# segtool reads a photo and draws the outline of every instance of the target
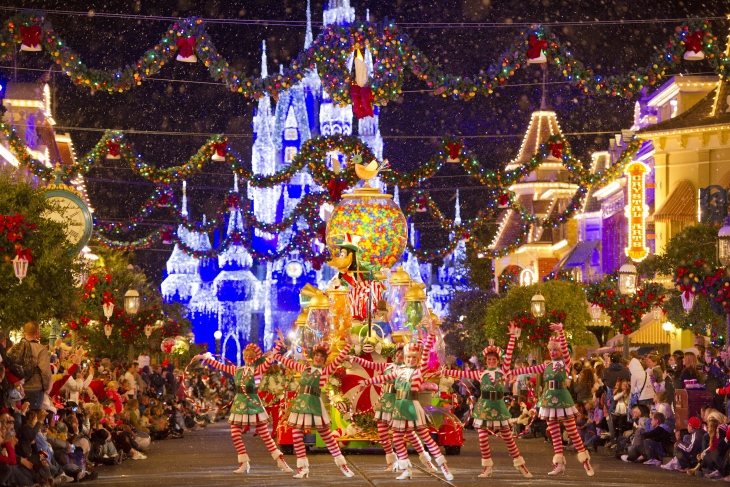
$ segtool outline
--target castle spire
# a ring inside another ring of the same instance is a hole
[[[238,174],[236,173],[234,173],[234,186],[233,188],[234,192],[238,193],[239,192],[238,181]]]
[[[187,200],[186,189],[187,185],[186,180],[183,180],[182,187],[183,198],[182,201],[182,210],[181,212],[183,217],[188,217],[188,211]]]
[[[269,77],[268,76],[267,60],[266,49],[266,43],[264,39],[262,42],[261,70],[261,78]]]
[[[304,45],[304,50],[308,49],[311,45],[313,41],[312,27],[311,20],[311,13],[310,0],[307,0],[306,19],[306,27]]]
[[[456,190],[456,195],[455,212],[454,225],[461,225],[462,222],[460,214],[460,196],[459,189]]]

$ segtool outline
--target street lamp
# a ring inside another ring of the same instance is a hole
[[[540,324],[540,320],[545,314],[545,299],[538,290],[531,300],[531,313],[536,319],[536,327],[539,328]],[[536,389],[536,394],[540,391],[542,382],[542,374],[537,376]],[[537,347],[538,366],[542,363],[542,350],[540,346]]]
[[[139,311],[140,307],[140,295],[136,290],[130,289],[125,293],[124,298],[124,304],[125,312],[130,315],[135,315]]]
[[[636,292],[637,276],[637,272],[636,267],[631,263],[629,262],[621,266],[618,273],[618,285],[620,294],[628,295],[632,295]],[[624,334],[623,345],[623,355],[626,360],[629,356],[629,336]]]
[[[221,343],[220,342],[222,337],[222,333],[219,329],[214,332],[215,343],[216,355],[220,355],[220,347]]]
[[[660,322],[663,316],[663,312],[662,308],[658,305],[655,305],[652,309],[652,313],[654,320]]]
[[[15,275],[19,280],[19,284],[22,284],[23,279],[26,277],[27,273],[28,265],[29,261],[24,257],[20,257],[16,255],[16,257],[12,260],[13,268]]]
[[[631,263],[627,263],[622,265],[618,272],[619,276],[619,293],[627,295],[632,295],[636,292],[637,282],[637,271],[635,266]]]
[[[598,321],[600,318],[602,313],[602,309],[599,305],[594,303],[590,307],[590,313],[593,320]]]
[[[113,324],[110,322],[106,322],[104,325],[104,331],[107,338],[110,338],[111,335],[113,330]]]

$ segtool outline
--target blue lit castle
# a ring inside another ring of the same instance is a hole
[[[222,348],[231,360],[240,360],[240,350],[249,342],[257,342],[266,348],[272,347],[277,329],[289,330],[300,309],[299,292],[306,283],[325,287],[334,272],[326,266],[316,270],[294,250],[275,262],[254,262],[248,251],[241,245],[233,245],[215,261],[196,258],[185,253],[176,245],[167,264],[167,274],[161,287],[165,299],[186,304],[197,342],[214,344],[214,332],[220,330],[222,334]],[[311,71],[301,82],[281,94],[275,106],[268,95],[259,99],[253,120],[254,142],[252,149],[252,170],[254,174],[269,175],[281,170],[290,164],[304,142],[314,137],[338,134],[353,135],[353,106],[339,107],[322,89],[321,81],[316,71]],[[294,209],[301,198],[310,192],[322,190],[304,169],[287,183],[270,188],[247,187],[247,193],[256,220],[266,223],[278,223]],[[280,251],[286,248],[294,234],[308,225],[303,218],[291,227],[277,234],[254,230],[252,237],[252,248],[261,253]],[[379,128],[379,108],[374,106],[374,116],[358,120],[358,136],[371,148],[378,159],[382,159],[383,143]],[[345,25],[355,20],[355,12],[347,0],[331,0],[323,15],[324,26],[335,24]],[[180,226],[177,236],[194,250],[200,251],[212,249],[209,235]],[[227,235],[248,230],[244,228],[240,210],[231,208],[228,220]],[[313,40],[310,11],[308,6],[304,49],[308,49]],[[331,167],[338,162],[342,168],[346,162],[343,154],[329,153],[327,164]],[[265,42],[262,57],[261,76],[268,76]],[[184,213],[187,213],[187,195],[183,196]]]

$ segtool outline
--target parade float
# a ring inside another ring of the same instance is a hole
[[[437,317],[426,307],[426,295],[422,284],[413,283],[410,276],[399,266],[394,272],[390,270],[404,253],[407,241],[407,224],[405,216],[391,197],[369,183],[383,167],[374,161],[367,166],[356,164],[355,169],[361,181],[333,210],[326,227],[326,242],[331,258],[327,263],[338,271],[324,291],[307,284],[302,290],[302,300],[307,306],[294,323],[289,354],[298,359],[308,358],[313,346],[322,341],[329,341],[332,352],[329,361],[342,349],[348,334],[354,345],[350,354],[378,363],[392,361],[398,344],[418,339]],[[378,373],[347,361],[332,374],[323,390],[325,403],[329,407],[333,433],[344,449],[362,449],[381,448],[372,410],[382,392],[380,384],[359,389],[358,384]],[[450,387],[438,392],[438,371],[445,358],[445,344],[439,332],[429,360],[432,389],[421,393],[419,399],[427,414],[432,435],[437,444],[444,446],[447,454],[458,454],[463,443],[462,424],[452,413]],[[283,418],[277,425],[277,440],[284,453],[293,451],[292,431]],[[316,431],[305,431],[304,441],[309,448],[326,448]],[[294,392],[287,392],[286,403],[294,396]]]

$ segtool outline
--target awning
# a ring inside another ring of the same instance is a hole
[[[662,327],[660,322],[652,320],[651,322],[643,326],[629,335],[631,346],[640,345],[658,345],[670,343],[670,335]],[[621,347],[623,344],[623,334],[618,334],[606,342],[606,347]]]
[[[666,222],[673,221],[693,223],[697,221],[696,196],[694,188],[691,182],[685,179],[677,182],[669,196],[649,220],[657,222]]]
[[[670,343],[670,335],[662,328],[662,324],[658,321],[653,321],[653,322],[641,328],[630,335],[631,344],[653,345],[666,344]]]
[[[600,240],[592,240],[590,241],[580,242],[576,244],[566,257],[562,265],[566,267],[572,267],[581,266],[591,259],[594,249],[600,244]]]

